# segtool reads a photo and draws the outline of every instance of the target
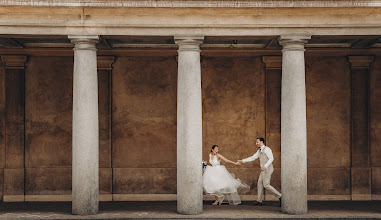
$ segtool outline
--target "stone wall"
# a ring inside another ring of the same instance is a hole
[[[112,72],[108,70],[99,70],[100,152],[100,194],[176,194],[176,115],[177,67],[176,57],[116,57]],[[33,196],[52,195],[61,195],[63,200],[70,199],[71,189],[71,155],[72,79],[73,57],[29,57],[25,71],[25,90],[23,86],[23,79],[10,74],[2,62],[0,66],[0,159],[0,186],[7,194],[25,192],[25,200],[33,200]],[[251,156],[256,149],[254,143],[257,136],[266,137],[275,157],[274,164],[275,169],[271,184],[280,190],[280,70],[266,70],[261,56],[226,57],[209,55],[202,58],[203,134],[203,159],[207,160],[211,145],[218,144],[222,154],[229,159],[235,160]],[[311,199],[351,199],[352,186],[351,123],[351,71],[347,57],[319,56],[306,56],[308,156],[308,193]],[[370,158],[369,162],[371,190],[374,200],[381,197],[381,140],[381,105],[381,59],[377,56],[371,66],[369,78],[369,146],[370,150],[359,158]],[[13,134],[6,131],[7,123],[18,111],[10,110],[19,107],[25,110],[25,121],[18,122],[25,124],[25,151],[12,157],[6,157],[7,151],[11,156],[12,150],[4,138]],[[259,165],[256,161],[240,166],[226,165],[231,172],[251,186],[250,195],[256,195],[256,183],[259,173]],[[25,91],[25,100],[5,99],[9,95],[16,96]],[[15,164],[16,169],[3,169],[21,161],[21,167]],[[16,182],[11,188],[4,181]],[[370,183],[360,181],[359,186]]]

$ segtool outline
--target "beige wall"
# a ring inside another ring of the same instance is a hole
[[[128,34],[140,36],[174,36],[178,35],[227,36],[265,36],[301,33],[315,35],[380,35],[381,6],[379,2],[358,0],[349,2],[340,0],[332,1],[326,0],[318,2],[314,1],[291,1],[292,7],[288,5],[290,1],[245,1],[230,0],[230,2],[217,0],[212,3],[208,1],[175,1],[144,1],[128,2],[119,0],[97,1],[97,5],[92,2],[78,2],[78,0],[54,1],[20,1],[15,5],[9,5],[9,0],[0,2],[0,14],[7,14],[0,20],[0,34],[14,34],[69,35],[73,34],[84,35],[119,35]]]
[[[177,68],[176,57],[170,57],[116,57],[111,76],[109,71],[99,71],[100,133],[100,190],[102,194],[176,194],[176,110]],[[255,149],[254,142],[257,136],[269,137],[268,145],[273,149],[275,171],[272,178],[272,184],[280,190],[280,129],[279,125],[280,105],[280,70],[266,70],[260,56],[230,57],[208,55],[202,57],[203,129],[203,159],[206,160],[211,146],[216,143],[225,157],[234,160],[252,155]],[[34,56],[29,58],[25,72],[25,195],[69,195],[71,188],[71,130],[72,98],[72,73],[73,61],[72,57],[38,57]],[[306,56],[306,63],[308,146],[308,194],[316,196],[335,195],[351,197],[351,94],[350,65],[346,57]],[[381,135],[381,115],[379,103],[381,103],[381,60],[377,56],[372,64],[370,76],[370,155],[364,156],[371,158],[371,190],[374,195],[381,195],[381,152],[379,136]],[[227,165],[229,170],[253,188],[248,194],[256,194],[256,183],[259,172],[257,161],[239,167]],[[2,177],[6,161],[4,148],[8,147],[5,142],[4,116],[0,125],[0,163],[0,177]],[[0,83],[0,113],[5,115],[6,104],[5,83]],[[5,79],[7,74],[4,65],[0,65],[0,78]],[[0,178],[0,188],[3,187],[3,178]]]

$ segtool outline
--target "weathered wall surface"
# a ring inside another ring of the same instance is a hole
[[[113,181],[115,194],[152,193],[162,193],[167,194],[176,193],[176,123],[177,64],[175,57],[157,57],[150,58],[132,57],[120,57],[115,61],[112,79],[113,90],[112,95],[113,100],[112,113],[112,144],[114,175]]]
[[[350,195],[350,168],[351,164],[350,145],[350,91],[350,67],[345,57],[306,57],[306,86],[307,108],[307,120],[308,170],[308,194],[313,195]]]
[[[251,156],[257,147],[254,144],[257,137],[265,135],[265,91],[264,89],[265,77],[263,65],[260,57],[246,57],[242,58],[218,57],[204,57],[202,60],[202,86],[203,108],[203,160],[209,160],[208,155],[212,146],[216,144],[219,146],[220,153],[229,159],[234,161]],[[258,167],[258,163],[247,163],[239,167],[231,164],[227,164],[228,169],[244,182],[251,186],[250,194],[256,194],[256,177],[259,173]]]
[[[6,120],[5,103],[6,96],[5,95],[5,67],[4,63],[0,63],[0,198],[1,200],[3,196],[4,176],[4,170],[6,163],[6,152],[5,154],[6,146],[6,142],[5,138],[6,132],[5,134],[6,129],[5,124]]]
[[[30,57],[26,70],[25,79],[26,84],[25,99],[25,123],[26,127],[25,158],[25,194],[30,195],[41,194],[45,195],[54,194],[71,194],[71,165],[72,161],[71,154],[71,143],[72,139],[71,135],[72,123],[72,79],[73,61],[72,57]]]
[[[372,170],[372,181],[371,179],[372,187],[372,194],[380,196],[381,194],[381,57],[377,56],[374,61],[371,69],[370,82],[370,112],[369,110],[370,118],[370,141],[370,155]],[[380,199],[380,197],[377,198]]]
[[[102,194],[176,194],[176,119],[177,65],[175,57],[116,57],[111,76],[109,71],[98,71],[99,82],[100,142],[100,190]],[[253,155],[256,149],[254,142],[257,136],[270,137],[268,144],[273,150],[275,158],[272,185],[280,190],[280,133],[279,124],[275,123],[280,117],[280,84],[281,76],[275,72],[266,74],[265,67],[260,57],[223,57],[203,56],[202,63],[203,128],[203,159],[207,160],[212,144],[219,144],[222,155],[233,161]],[[72,57],[30,57],[25,72],[25,167],[25,195],[71,195],[71,134],[72,100]],[[350,65],[346,57],[320,57],[306,56],[308,144],[308,194],[314,196],[340,196],[344,199],[350,199],[351,191],[351,96]],[[381,194],[381,149],[379,140],[381,115],[379,103],[381,103],[381,60],[376,57],[370,72],[370,108],[370,156],[372,194],[376,196]],[[250,196],[256,194],[256,184],[259,173],[258,161],[240,166],[226,165],[229,170],[242,180],[251,186]],[[5,121],[0,126],[0,177],[6,162],[12,165],[12,161],[6,161],[1,145],[6,147],[4,125]],[[0,86],[0,113],[5,114],[6,86],[3,82]],[[0,66],[0,77],[5,79],[6,71],[4,66]],[[4,179],[0,178],[0,189]],[[22,172],[13,174],[22,176]],[[353,184],[362,185],[361,181]]]

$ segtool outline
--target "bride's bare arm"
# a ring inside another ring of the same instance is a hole
[[[228,163],[236,164],[237,163],[230,160],[227,159],[220,154],[218,154],[218,158],[219,158]]]

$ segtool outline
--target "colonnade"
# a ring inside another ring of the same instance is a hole
[[[98,98],[96,45],[99,37],[93,36],[76,35],[68,37],[74,44],[73,111],[73,158],[72,171],[73,175],[72,190],[72,213],[83,215],[98,213],[99,180],[98,182],[99,152]],[[283,46],[282,71],[281,124],[281,165],[282,209],[283,213],[298,214],[303,214],[307,212],[307,146],[306,123],[306,96],[305,73],[304,46],[310,36],[298,35],[281,35],[278,42]],[[203,42],[204,37],[196,36],[175,36],[175,42],[178,46],[178,77],[177,100],[177,211],[181,214],[200,214],[203,210],[202,171],[201,167],[202,157],[202,107],[201,82],[200,46]]]

